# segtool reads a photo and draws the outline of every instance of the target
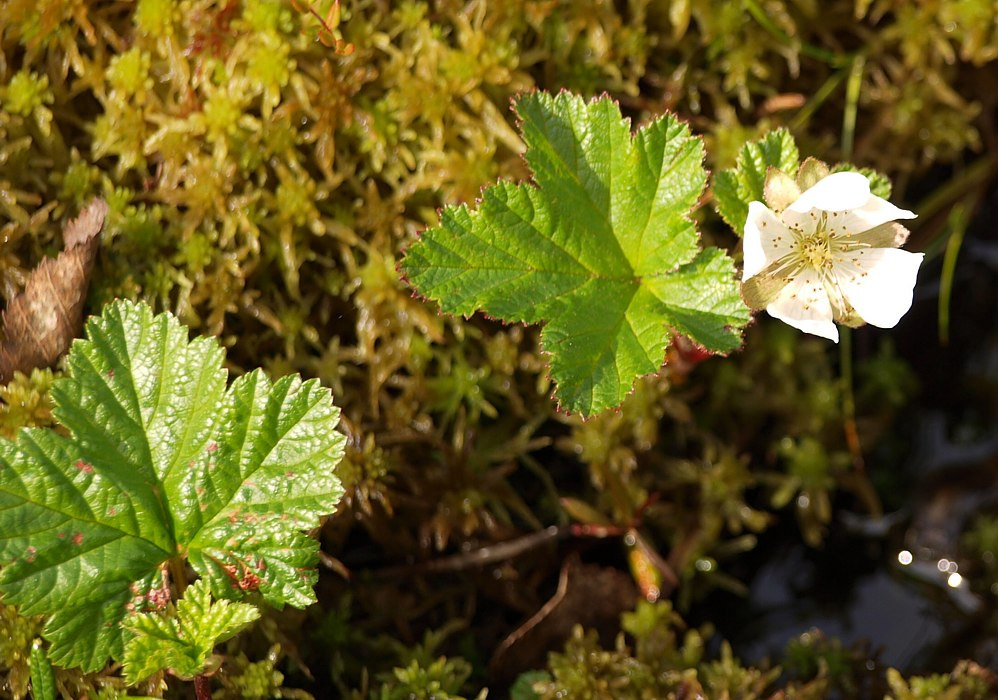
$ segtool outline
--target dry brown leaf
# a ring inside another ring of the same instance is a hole
[[[0,382],[7,383],[16,371],[27,373],[35,368],[52,366],[66,350],[82,328],[82,311],[107,209],[106,201],[98,198],[91,201],[76,218],[68,223],[63,232],[64,250],[55,258],[46,258],[29,275],[24,290],[13,299],[4,311],[2,317],[4,339],[0,346]]]

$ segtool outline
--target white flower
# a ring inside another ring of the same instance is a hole
[[[857,172],[838,172],[821,179],[778,214],[759,201],[751,201],[744,233],[743,292],[751,307],[764,308],[771,315],[802,331],[838,341],[836,321],[853,327],[864,322],[883,328],[893,327],[910,308],[917,271],[924,255],[895,249],[907,239],[908,230],[892,221],[917,216],[871,193],[868,178]]]

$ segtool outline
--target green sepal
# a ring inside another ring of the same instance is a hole
[[[782,276],[777,276],[766,270],[764,270],[758,274],[750,277],[742,283],[742,297],[749,308],[755,311],[764,309],[775,301],[777,296],[783,288],[787,286],[787,279]],[[770,267],[776,267],[779,263],[774,263]]]
[[[801,190],[794,178],[771,165],[767,171],[767,175],[764,187],[764,204],[778,215],[801,195]]]
[[[907,240],[911,232],[904,226],[896,222],[887,222],[866,231],[849,236],[849,240],[865,244],[872,248],[900,248]]]
[[[807,157],[801,165],[797,173],[796,181],[801,192],[806,191],[830,174],[830,170],[827,164],[813,157]]]

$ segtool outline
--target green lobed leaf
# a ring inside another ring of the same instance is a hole
[[[774,167],[793,177],[798,168],[799,154],[794,139],[787,129],[781,128],[768,133],[761,139],[745,144],[740,151],[735,168],[722,171],[714,176],[712,184],[714,207],[718,213],[738,235],[742,235],[748,212],[748,204],[752,201],[764,201],[764,190],[768,167]]]
[[[118,301],[87,322],[87,339],[74,342],[67,360],[68,374],[53,385],[54,415],[69,433],[24,428],[14,441],[0,440],[0,592],[5,603],[19,605],[24,614],[49,614],[44,634],[51,642],[49,657],[57,664],[95,670],[124,653],[120,623],[130,611],[160,608],[170,599],[162,580],[170,558],[187,559],[217,597],[239,597],[256,590],[269,604],[304,606],[315,599],[311,587],[316,579],[317,543],[301,533],[335,508],[343,493],[333,469],[342,457],[345,438],[334,430],[340,414],[328,391],[315,382],[287,376],[272,384],[260,370],[236,379],[227,390],[222,351],[213,339],[188,339],[187,330],[168,314],[153,315],[146,305]]]
[[[203,672],[214,647],[230,638],[259,617],[259,611],[252,605],[224,600],[212,602],[209,584],[204,580],[199,580],[185,591],[184,597],[178,602],[174,611],[168,611],[135,614],[127,619],[124,626],[131,634],[125,644],[123,662],[126,680],[133,685],[166,668],[180,678],[189,679]]]
[[[719,250],[700,252],[697,230],[689,216],[704,187],[703,146],[674,115],[666,115],[632,133],[616,104],[607,97],[590,102],[564,92],[556,97],[540,92],[519,97],[515,104],[535,185],[501,182],[485,191],[477,210],[455,205],[442,211],[440,225],[425,232],[408,250],[399,269],[418,292],[439,302],[444,312],[467,315],[479,310],[509,322],[545,323],[541,336],[560,405],[588,416],[620,403],[640,375],[658,371],[674,330],[714,352],[729,352],[740,345],[740,329],[749,319],[739,296],[731,264]]]

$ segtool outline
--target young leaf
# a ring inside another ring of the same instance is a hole
[[[461,206],[444,209],[439,226],[428,231],[409,249],[399,268],[418,292],[439,302],[444,312],[467,315],[479,310],[510,322],[545,323],[541,336],[559,401],[567,409],[589,415],[621,403],[638,376],[659,370],[673,330],[712,351],[727,352],[737,348],[748,313],[738,294],[732,262],[717,250],[700,252],[696,228],[689,216],[705,185],[702,142],[672,115],[662,116],[632,135],[616,104],[606,97],[592,102],[567,94],[536,93],[520,97],[515,104],[536,186],[501,182],[485,191],[477,211]]]
[[[49,657],[57,664],[95,670],[123,653],[120,623],[129,611],[161,607],[170,599],[162,584],[165,569],[182,570],[185,556],[217,597],[239,597],[254,589],[270,604],[303,606],[312,601],[318,544],[301,532],[335,509],[343,490],[332,470],[342,456],[344,437],[334,430],[339,414],[328,391],[315,382],[287,376],[272,384],[260,370],[237,378],[227,389],[222,350],[212,338],[188,339],[187,330],[168,314],[154,315],[146,305],[117,301],[87,323],[87,339],[74,342],[68,357],[68,374],[53,385],[54,415],[69,433],[38,429],[22,429],[15,442],[0,439],[0,590],[6,603],[19,605],[23,614],[50,614],[44,634],[51,642]]]
[[[161,670],[168,669],[179,678],[189,679],[203,672],[210,654],[216,645],[230,638],[259,617],[259,611],[252,605],[224,600],[212,602],[209,587],[203,579],[187,588],[174,611],[135,614],[124,622],[124,626],[133,635],[126,641],[123,661],[125,676],[129,684],[134,684]]]
[[[728,225],[741,237],[748,213],[748,204],[752,201],[764,201],[764,190],[768,167],[774,167],[791,176],[797,172],[799,157],[798,150],[791,134],[783,127],[767,134],[758,141],[746,143],[739,154],[735,168],[722,171],[714,176],[712,186],[715,208]]]
[[[31,694],[34,700],[56,700],[57,696],[55,673],[39,638],[33,642],[29,660],[30,666]]]

